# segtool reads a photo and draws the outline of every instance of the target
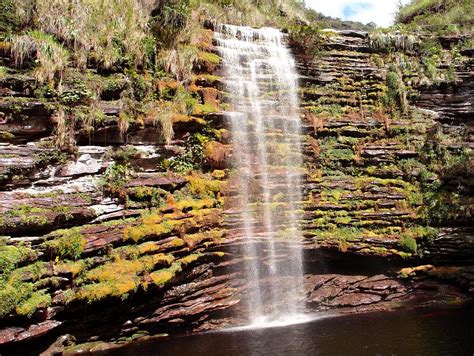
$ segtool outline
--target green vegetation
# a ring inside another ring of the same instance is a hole
[[[25,204],[21,204],[12,209],[5,211],[5,218],[13,219],[14,220],[19,219],[20,224],[33,225],[45,225],[48,221],[45,215],[47,211],[46,209],[35,207]]]
[[[16,311],[18,315],[31,317],[37,309],[44,308],[48,307],[51,304],[52,298],[46,291],[42,290],[33,293],[25,300],[18,304],[16,308]]]
[[[78,227],[65,230],[59,230],[54,233],[54,239],[43,244],[44,247],[51,251],[52,254],[61,258],[70,258],[75,260],[80,257],[84,249],[86,242],[80,231],[81,231],[81,227]]]
[[[102,183],[106,192],[116,197],[126,201],[128,197],[126,192],[123,186],[131,179],[133,170],[130,163],[126,163],[122,164],[114,163],[108,167],[104,174],[103,178]]]
[[[256,26],[275,26],[286,30],[293,47],[315,62],[332,53],[321,49],[321,44],[335,34],[322,28],[344,28],[348,25],[308,10],[303,1],[281,0],[187,0],[183,1],[101,0],[62,1],[58,0],[7,0],[0,4],[0,36],[8,41],[0,44],[21,72],[0,65],[0,80],[15,81],[18,75],[31,78],[32,94],[54,116],[54,144],[42,142],[40,147],[54,149],[45,156],[35,156],[38,166],[65,161],[66,153],[75,154],[75,139],[94,138],[95,132],[112,136],[124,145],[107,154],[115,163],[108,166],[101,183],[106,192],[127,205],[125,218],[50,233],[40,246],[0,244],[0,317],[12,314],[29,317],[52,304],[53,290],[55,303],[63,296],[65,303],[104,301],[109,298],[127,298],[137,291],[167,286],[188,267],[205,256],[223,257],[224,253],[205,254],[205,249],[218,243],[226,233],[221,226],[223,198],[228,170],[210,171],[208,157],[217,152],[223,157],[230,139],[224,129],[214,130],[213,114],[227,108],[220,99],[232,94],[219,91],[221,79],[212,74],[221,62],[212,47],[212,24],[223,22]],[[423,243],[439,234],[436,229],[424,226],[466,221],[474,214],[468,188],[470,150],[458,148],[459,138],[440,131],[433,133],[433,121],[428,122],[407,104],[417,85],[456,82],[456,70],[463,62],[462,49],[472,45],[472,39],[446,50],[439,40],[424,33],[417,37],[411,31],[420,26],[430,31],[435,28],[441,33],[457,33],[469,30],[461,10],[466,10],[467,1],[446,1],[443,6],[434,1],[414,1],[401,10],[396,31],[378,31],[370,35],[370,46],[380,54],[370,54],[369,63],[386,75],[385,83],[361,70],[355,79],[348,70],[323,87],[313,85],[303,90],[305,112],[314,130],[309,139],[315,158],[302,172],[315,184],[308,196],[307,222],[315,241],[323,246],[380,255],[394,254],[405,257],[423,253]],[[177,175],[188,181],[161,188],[147,186],[127,187],[133,177],[148,177],[149,172],[139,174],[135,160],[151,158],[127,145],[136,131],[155,129],[162,177],[173,178]],[[25,224],[46,225],[45,209],[26,204],[4,212],[0,225],[9,219]],[[14,118],[22,119],[28,106],[24,99],[6,98],[15,103]],[[270,204],[272,209],[284,209],[283,196],[275,193]],[[276,154],[288,152],[289,146],[283,143],[266,148]],[[118,238],[101,247],[102,229]],[[70,208],[59,206],[52,210],[67,218],[72,216]],[[365,57],[356,52],[345,52],[364,67]],[[451,26],[435,12],[449,11],[449,18],[457,23]],[[87,257],[93,253],[97,233],[99,256]],[[350,24],[351,28],[371,29],[371,25]],[[2,138],[10,140],[16,138],[7,132],[0,132]],[[278,233],[284,238],[295,231],[282,230]]]
[[[2,241],[0,241],[0,278],[5,278],[15,269],[18,264],[22,263],[36,259],[36,254],[33,250],[28,247],[24,246],[17,246],[7,245]]]
[[[178,156],[163,160],[161,165],[164,170],[170,170],[179,173],[189,173],[190,171],[202,169],[205,161],[204,148],[207,143],[218,136],[218,131],[206,127],[200,132],[198,132],[188,137],[184,143],[185,152]]]
[[[410,253],[416,253],[417,251],[417,245],[416,240],[411,237],[407,236],[402,236],[401,240],[400,241],[401,246],[404,251]]]
[[[34,76],[39,83],[47,82],[52,83],[56,76],[59,85],[61,84],[64,72],[69,62],[69,54],[67,50],[57,42],[53,36],[44,33],[38,30],[29,30],[26,34],[20,35],[16,35],[11,38],[11,50],[14,62],[17,67],[23,67],[25,60],[35,60],[38,64],[33,72]]]
[[[370,33],[370,47],[377,51],[388,52],[394,52],[399,51],[408,52],[414,50],[419,41],[417,37],[413,35],[409,34],[389,33],[385,33],[381,31]]]
[[[392,113],[399,110],[403,113],[407,112],[408,107],[408,103],[406,95],[406,89],[400,71],[396,69],[396,68],[393,64],[387,73],[386,81],[387,89],[386,95],[384,99],[384,104]]]
[[[38,308],[49,305],[52,300],[41,291],[34,292],[33,283],[27,282],[27,280],[35,280],[43,271],[44,265],[33,264],[24,268],[16,269],[19,265],[34,261],[37,257],[37,253],[27,246],[17,246],[7,245],[2,241],[0,244],[0,317],[3,317],[16,310],[16,314],[30,316]]]
[[[460,32],[472,30],[472,20],[474,13],[473,5],[471,0],[412,0],[410,3],[400,8],[397,14],[396,19],[398,23],[405,24],[411,29],[421,28],[432,31],[447,32]]]
[[[5,38],[14,33],[18,30],[20,25],[19,20],[15,13],[15,0],[5,0],[0,3],[0,40],[4,40]]]
[[[34,24],[38,30],[54,36],[69,47],[72,51],[72,59],[75,65],[81,68],[85,68],[88,62],[93,62],[107,69],[125,63],[143,66],[147,64],[150,39],[147,30],[150,8],[144,5],[145,3],[134,0],[109,0],[105,1],[89,0],[84,0],[71,3],[55,0],[24,0],[16,3],[16,10],[21,22],[25,24]]]
[[[189,185],[189,190],[192,196],[199,198],[207,198],[209,197],[214,198],[222,189],[223,182],[215,180],[210,177],[193,175],[188,177]]]
[[[82,279],[86,285],[81,286],[76,293],[76,298],[80,300],[87,300],[89,303],[109,297],[118,297],[123,299],[127,298],[129,293],[136,291],[140,284],[140,280],[139,275],[152,270],[158,264],[163,264],[168,265],[174,260],[173,256],[158,254],[157,255],[147,256],[133,260],[123,260],[119,258],[113,262],[107,263],[102,266],[98,267],[87,272]]]

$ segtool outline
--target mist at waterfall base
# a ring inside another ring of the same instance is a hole
[[[217,25],[215,31],[216,46],[221,56],[226,91],[229,95],[230,107],[226,114],[233,145],[231,182],[235,193],[226,199],[230,208],[228,215],[234,224],[233,228],[240,233],[244,241],[243,256],[245,261],[243,267],[245,276],[252,284],[243,300],[246,305],[246,313],[251,325],[280,325],[304,320],[304,289],[303,285],[302,236],[299,222],[301,218],[303,164],[301,122],[299,114],[298,87],[295,62],[289,49],[284,43],[284,36],[279,30],[271,28],[257,29],[227,25]]]
[[[125,355],[150,354],[164,356],[183,356],[210,355],[214,356],[269,355],[428,355],[474,355],[474,305],[459,307],[445,307],[441,309],[403,310],[318,319],[307,323],[291,325],[284,327],[238,330],[223,332],[213,332],[177,337],[149,340],[131,344],[122,349],[110,352],[109,354]]]

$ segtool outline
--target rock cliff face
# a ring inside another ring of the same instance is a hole
[[[63,334],[72,334],[77,342],[124,341],[152,333],[204,330],[239,321],[233,317],[252,282],[243,280],[238,270],[242,259],[240,234],[233,223],[232,199],[237,193],[228,179],[228,159],[233,152],[223,113],[227,96],[220,79],[219,58],[208,45],[195,66],[191,88],[197,101],[190,113],[172,116],[174,140],[164,143],[164,127],[144,117],[126,120],[123,113],[139,99],[140,88],[150,83],[130,82],[119,74],[105,75],[90,69],[85,76],[73,71],[65,78],[61,94],[48,95],[27,72],[14,70],[8,50],[3,50],[1,60],[8,70],[0,79],[0,235],[4,235],[0,259],[6,275],[0,293],[0,345],[10,351],[14,348],[45,347]],[[474,261],[472,155],[473,142],[472,113],[473,82],[472,59],[467,52],[456,65],[454,80],[422,81],[415,69],[415,52],[400,51],[402,58],[374,46],[368,33],[345,31],[325,33],[315,57],[294,49],[300,74],[302,118],[304,125],[306,167],[304,217],[307,302],[311,309],[319,311],[334,309],[349,312],[391,308],[397,305],[418,305],[435,300],[466,300],[474,290]],[[159,81],[153,91],[173,97],[179,89],[176,82]],[[82,93],[93,84],[100,87],[92,104]],[[62,105],[91,110],[75,117],[61,109]],[[127,90],[136,93],[133,102],[122,100]],[[72,339],[62,338],[53,347],[65,346]],[[279,251],[282,259],[289,247],[283,243]]]
[[[453,261],[472,263],[472,236],[470,230],[472,211],[472,135],[472,57],[464,57],[457,65],[454,79],[449,81],[441,79],[427,84],[416,72],[416,52],[385,53],[373,45],[370,36],[365,33],[343,31],[328,35],[319,55],[308,60],[304,55],[298,55],[302,77],[302,105],[308,125],[308,164],[309,168],[307,218],[307,238],[319,246],[333,246],[363,254],[397,255],[408,257],[420,252],[433,259],[438,252],[442,256],[450,238],[456,239],[457,251],[451,250]],[[401,108],[395,115],[388,102],[393,94]],[[467,226],[461,229],[446,228]],[[408,107],[406,96],[412,105]],[[458,240],[462,234],[464,242]],[[402,68],[395,68],[393,62]]]

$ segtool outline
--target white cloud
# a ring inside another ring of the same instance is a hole
[[[396,11],[398,0],[306,0],[307,6],[325,15],[346,20],[358,21],[364,23],[374,22],[378,25],[384,27],[390,26],[393,22],[394,15]],[[402,0],[402,3],[406,3],[410,0]]]

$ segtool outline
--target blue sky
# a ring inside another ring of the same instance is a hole
[[[306,0],[306,4],[317,11],[326,15],[346,20],[359,21],[365,23],[374,22],[380,26],[386,27],[392,24],[394,15],[396,11],[398,0]],[[402,0],[402,3],[406,4],[410,0]]]

